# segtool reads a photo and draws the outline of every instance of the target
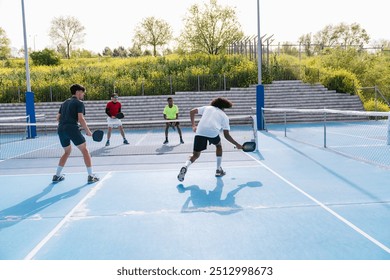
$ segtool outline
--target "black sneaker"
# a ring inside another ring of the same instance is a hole
[[[215,176],[217,177],[221,177],[225,175],[226,173],[221,167],[220,168],[216,170]]]
[[[56,183],[64,180],[65,179],[64,175],[58,175],[60,176],[54,175],[52,179],[53,180],[51,181]]]
[[[187,168],[186,167],[182,167],[180,170],[180,171],[177,177],[180,182],[184,181],[184,178],[187,171]]]
[[[168,144],[170,142],[166,139],[163,143],[164,144]]]
[[[123,144],[127,144],[126,145],[130,143],[126,140],[128,139],[124,139]]]
[[[99,181],[99,179],[96,175],[92,174],[93,175],[88,175],[88,181],[89,185],[90,183],[94,183],[98,181]]]
[[[105,146],[110,146],[110,142],[111,141],[107,140]]]
[[[182,138],[180,140],[181,145],[182,144],[184,144],[184,142]]]

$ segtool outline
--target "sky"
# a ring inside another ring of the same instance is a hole
[[[172,28],[175,37],[179,36],[184,26],[183,21],[190,7],[194,4],[208,3],[208,0],[111,0],[107,1],[99,0],[24,0],[28,48],[35,50],[41,50],[47,47],[54,47],[48,35],[51,21],[56,17],[65,16],[75,16],[85,28],[86,37],[84,43],[78,47],[100,53],[106,46],[112,49],[122,46],[126,48],[131,46],[135,27],[147,17],[153,16],[169,23]],[[390,40],[390,19],[384,0],[357,1],[353,0],[260,0],[260,34],[267,37],[273,35],[273,44],[287,42],[296,43],[301,35],[309,33],[314,34],[328,25],[347,24],[357,23],[366,30],[372,41]],[[11,47],[19,49],[23,48],[23,34],[21,0],[0,0],[0,25],[5,31],[7,36],[11,41]],[[257,35],[257,0],[217,0],[220,5],[234,7],[244,34],[248,36]]]

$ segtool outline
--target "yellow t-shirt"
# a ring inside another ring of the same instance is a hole
[[[176,114],[180,113],[179,112],[178,106],[177,105],[173,105],[170,109],[169,105],[166,105],[164,109],[163,114],[166,115],[167,119],[176,119]]]

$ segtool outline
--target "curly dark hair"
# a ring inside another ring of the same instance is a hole
[[[210,105],[218,108],[222,110],[227,108],[231,108],[233,105],[233,103],[227,99],[222,97],[218,97],[218,98],[213,99],[210,104]]]
[[[79,84],[73,84],[70,88],[71,94],[74,95],[76,94],[76,91],[80,90],[84,92],[85,92],[85,87]]]

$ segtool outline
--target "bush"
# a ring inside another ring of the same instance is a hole
[[[344,69],[340,69],[336,70],[327,69],[322,71],[320,75],[320,82],[326,87],[331,90],[336,90],[336,92],[340,93],[359,94],[360,92],[359,88],[361,87],[356,75]]]
[[[388,112],[390,109],[388,105],[382,101],[380,100],[378,100],[374,101],[376,100],[372,98],[367,101],[365,101],[363,105],[364,105],[364,109],[367,111],[373,111]]]
[[[52,50],[45,48],[44,50],[40,51],[32,52],[30,55],[34,65],[38,66],[43,65],[51,66],[52,65],[58,65],[62,62],[61,61],[59,57],[54,50]]]

